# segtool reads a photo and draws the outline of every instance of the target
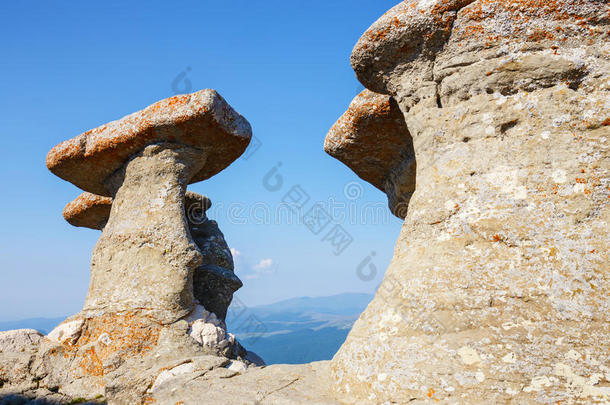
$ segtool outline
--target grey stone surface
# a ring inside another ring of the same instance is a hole
[[[201,210],[199,206],[206,205],[195,199],[187,200],[186,213],[191,236],[203,255],[203,259],[200,266],[193,273],[193,292],[196,299],[208,310],[216,314],[220,319],[224,321],[229,306],[232,300],[234,292],[244,285],[234,272],[234,261],[229,247],[216,221],[209,219],[205,214],[205,210]],[[211,204],[208,199],[208,209]]]
[[[88,132],[53,149],[47,159],[48,166],[56,174],[91,192],[105,194],[109,197],[86,193],[67,206],[63,214],[71,224],[103,230],[92,256],[90,287],[83,310],[62,323],[45,338],[34,331],[14,331],[0,335],[0,346],[8,350],[0,353],[0,396],[13,395],[9,401],[29,399],[88,400],[107,400],[111,403],[144,403],[150,390],[184,374],[184,370],[203,373],[212,370],[224,375],[231,360],[251,367],[246,351],[226,329],[225,323],[199,305],[193,290],[193,273],[201,265],[225,265],[225,272],[212,272],[231,280],[231,297],[239,280],[225,273],[233,273],[232,256],[216,223],[204,217],[211,203],[208,198],[185,192],[188,184],[207,178],[228,165],[242,153],[251,136],[249,124],[212,90],[162,101],[138,113]],[[193,233],[202,244],[203,253],[192,238],[191,225],[195,225],[197,210],[206,223],[197,222]],[[225,290],[220,294],[227,306],[230,301]]]
[[[29,391],[37,387],[34,376],[31,371],[31,366],[38,347],[43,337],[39,332],[29,329],[22,329],[4,332],[0,332],[0,403],[5,396],[14,395],[14,400],[17,400],[19,395]]]
[[[193,148],[171,144],[158,144],[148,146],[134,157],[108,181],[109,187],[115,190],[110,217],[93,251],[91,266],[91,283],[83,311],[84,316],[132,310],[151,315],[165,323],[173,322],[188,314],[194,306],[192,287],[193,271],[201,264],[202,255],[190,236],[184,213],[184,205],[186,186],[189,180],[205,163],[206,155]]]
[[[327,361],[301,365],[275,365],[262,368],[254,368],[239,372],[227,369],[223,371],[219,369],[203,374],[196,372],[184,375],[154,392],[152,398],[161,403],[173,404],[182,401],[184,405],[195,404],[200,404],[203,397],[209,403],[227,403],[237,405],[250,405],[259,404],[263,405],[298,404],[327,405],[340,404],[330,394],[327,388]]]
[[[216,222],[207,217],[206,212],[212,204],[209,198],[190,191],[185,192],[184,210],[191,237],[202,255],[202,264],[194,270],[193,279],[193,293],[196,300],[223,320],[226,316],[227,309],[231,302],[234,292],[242,287],[243,283],[234,273],[234,266],[231,252],[225,239]],[[110,216],[113,202],[112,198],[99,196],[85,192],[67,205],[63,212],[64,217],[71,225],[103,230],[107,223]]]
[[[0,332],[0,353],[14,353],[21,352],[23,349],[36,344],[42,340],[42,334],[36,330],[30,329],[19,329],[10,331]]]

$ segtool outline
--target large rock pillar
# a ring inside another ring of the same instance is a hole
[[[416,185],[390,267],[374,299],[358,321],[330,365],[336,395],[347,403],[403,403],[433,400],[450,403],[602,403],[610,398],[610,346],[608,228],[610,213],[608,180],[610,169],[608,118],[610,114],[608,76],[607,19],[608,5],[601,2],[552,3],[459,1],[437,2],[404,1],[384,16],[364,35],[351,57],[360,80],[374,90],[390,93],[399,103],[412,139],[417,163]]]

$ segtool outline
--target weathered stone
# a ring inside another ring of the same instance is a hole
[[[47,335],[48,339],[62,344],[66,343],[73,344],[78,340],[82,332],[83,327],[85,323],[83,319],[76,319],[71,321],[63,322]]]
[[[193,295],[208,311],[215,313],[223,322],[226,317],[227,310],[232,300],[234,292],[243,286],[242,281],[235,275],[233,257],[223,234],[220,230],[216,221],[208,219],[201,207],[201,202],[194,199],[186,202],[186,212],[191,236],[203,255],[202,264],[194,271],[193,280]]]
[[[35,355],[37,348],[43,337],[38,331],[27,329],[22,329],[4,332],[0,332],[0,404],[3,400],[3,397],[14,395],[15,400],[22,394],[37,388],[36,382],[31,370],[31,365]],[[4,402],[10,403],[8,399]]]
[[[144,317],[137,313],[111,314],[84,319],[69,318],[43,341],[38,337],[39,345],[33,344],[17,354],[0,355],[0,382],[7,383],[0,391],[0,397],[4,394],[26,394],[32,397],[38,397],[38,390],[47,390],[67,399],[83,398],[89,400],[105,398],[112,403],[142,403],[147,395],[170,380],[182,374],[196,372],[202,374],[215,369],[223,369],[230,364],[230,358],[242,362],[249,368],[254,366],[247,358],[247,353],[231,334],[227,333],[225,324],[199,305],[188,317],[173,324],[165,325],[150,317]],[[192,332],[198,326],[214,328],[215,339],[204,341],[194,336]],[[61,336],[71,336],[65,339],[56,337]]]
[[[475,0],[408,0],[400,3],[385,14],[366,31],[352,52],[351,63],[358,78],[369,90],[382,94],[400,95],[408,93],[410,98],[418,101],[420,92],[427,92],[428,88],[435,89],[433,73],[435,55],[445,44],[451,33],[458,10]],[[408,76],[411,80],[403,80]]]
[[[202,264],[194,271],[193,280],[193,292],[195,299],[207,309],[215,313],[220,319],[224,320],[235,291],[242,287],[243,283],[234,273],[234,265],[231,252],[216,222],[207,218],[206,212],[212,204],[209,198],[187,190],[185,194],[185,213],[191,236],[202,255]],[[73,225],[102,230],[107,223],[112,206],[112,199],[85,192],[66,206],[63,213],[66,220]]]
[[[403,219],[406,215],[408,203],[415,188],[415,159],[412,140],[404,120],[404,116],[395,100],[391,97],[364,90],[352,102],[348,110],[333,126],[325,139],[324,148],[326,152],[351,168],[359,177],[373,185],[388,195],[390,209],[397,216]]]
[[[225,268],[213,265],[205,265],[199,267],[194,274],[194,295],[203,306],[216,314],[220,319],[224,320],[229,306],[232,300],[234,292],[241,288],[243,284],[233,271]]]
[[[103,230],[109,218],[112,205],[112,198],[101,196],[86,192],[84,192],[64,207],[63,214],[64,219],[73,226],[80,227],[84,227],[99,230]]]
[[[198,363],[203,355],[217,359],[193,370],[225,369],[231,358],[249,363],[246,351],[226,329],[224,322],[202,308],[193,294],[193,272],[203,263],[232,263],[230,252],[215,223],[210,224],[214,239],[202,247],[206,255],[215,254],[209,246],[220,247],[223,257],[204,257],[191,236],[190,225],[205,216],[205,211],[211,206],[208,198],[186,192],[187,184],[207,178],[228,165],[243,151],[251,135],[249,124],[212,90],[162,101],[138,113],[84,134],[53,149],[46,160],[53,172],[90,192],[101,193],[108,197],[85,193],[66,207],[63,214],[71,224],[104,230],[92,254],[92,280],[83,310],[60,325],[43,340],[15,359],[0,355],[0,382],[10,381],[10,393],[38,397],[38,393],[47,390],[67,399],[87,399],[104,398],[113,403],[140,403],[162,373],[188,363]],[[211,326],[215,330],[214,342],[206,332]],[[200,328],[199,340],[192,330]]]
[[[4,353],[15,352],[19,352],[23,349],[29,346],[38,344],[42,338],[42,334],[36,330],[30,329],[20,329],[4,332],[0,332],[0,352]]]
[[[175,96],[158,102],[138,112],[88,131],[53,148],[47,156],[47,167],[56,175],[74,184],[85,191],[104,196],[113,197],[116,190],[104,182],[115,172],[122,168],[126,161],[149,145],[160,143],[173,143],[196,149],[208,156],[207,162],[192,172],[191,178],[185,179],[188,184],[204,180],[218,173],[228,166],[243,153],[248,145],[252,135],[250,124],[238,113],[214,90],[206,89],[192,94]]]
[[[207,403],[228,403],[238,405],[246,405],[259,404],[263,405],[280,404],[306,404],[325,405],[340,404],[330,394],[327,388],[328,373],[327,368],[327,362],[319,362],[303,365],[275,365],[262,368],[240,368],[240,373],[226,368],[223,375],[220,368],[204,374],[196,372],[182,375],[161,386],[151,395],[150,399],[162,403],[172,404],[180,402],[186,405],[201,403],[201,398],[205,398]]]
[[[367,308],[330,364],[335,394],[345,403],[415,403],[436,400],[449,403],[602,403],[610,399],[608,366],[610,349],[608,226],[610,215],[608,179],[610,172],[608,145],[609,90],[608,5],[606,1],[407,1],[390,10],[362,38],[352,54],[352,63],[361,81],[373,91],[391,95],[399,104],[414,145],[417,164],[417,183],[391,264],[373,302]]]
[[[136,310],[141,313],[151,315],[166,323],[173,322],[188,314],[194,306],[192,291],[192,272],[201,264],[202,256],[190,236],[184,214],[184,195],[187,181],[205,163],[205,156],[195,149],[175,144],[158,144],[149,146],[129,160],[123,169],[116,172],[112,179],[116,192],[109,219],[93,251],[91,266],[91,283],[83,311],[85,317],[106,313]]]
[[[227,369],[243,374],[247,369],[247,365],[243,362],[242,361],[234,360],[235,361],[231,361],[227,366]]]
[[[112,198],[101,196],[87,192],[84,192],[75,199],[66,205],[63,211],[64,219],[73,226],[82,227],[99,230],[103,229],[108,220],[112,206]],[[211,206],[211,202],[208,197],[190,191],[186,191],[185,196],[185,209],[187,218],[206,218],[205,213]]]

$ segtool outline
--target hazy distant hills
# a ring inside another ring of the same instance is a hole
[[[325,297],[304,297],[291,299],[268,305],[249,308],[242,316],[232,319],[240,313],[232,313],[227,319],[230,331],[236,334],[243,345],[261,356],[268,364],[283,363],[293,364],[330,359],[345,340],[354,322],[372,299],[372,295],[366,294],[347,293],[338,295]],[[240,319],[251,319],[244,322]]]
[[[39,331],[44,334],[47,334],[67,317],[62,317],[60,318],[34,318],[22,320],[12,321],[0,322],[0,331],[4,331],[18,329],[34,329]]]
[[[263,306],[247,307],[236,300],[227,316],[228,329],[236,335],[244,346],[260,355],[268,364],[283,363],[293,364],[330,359],[345,340],[352,325],[372,299],[372,294],[345,293],[339,295],[324,297],[305,297],[295,298]],[[66,318],[33,318],[18,321],[0,322],[0,331],[27,328],[36,329],[46,334]]]

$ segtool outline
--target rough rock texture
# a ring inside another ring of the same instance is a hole
[[[30,390],[34,385],[29,371],[29,367],[34,357],[35,350],[43,337],[39,332],[29,329],[23,329],[4,332],[0,332],[0,394],[2,388],[6,385],[10,384],[22,390]]]
[[[0,332],[0,405],[19,404],[42,397],[47,403],[57,403],[68,402],[69,398],[61,394],[49,390],[39,386],[32,372],[32,366],[36,358],[36,354],[43,337],[39,332],[29,329]]]
[[[105,197],[94,194],[88,192],[84,192],[75,199],[66,205],[63,211],[64,219],[73,226],[82,227],[99,230],[103,230],[109,218],[113,200],[109,197]],[[211,207],[211,202],[209,198],[190,191],[186,191],[185,196],[185,208],[187,216],[196,218],[205,215],[205,211]]]
[[[191,312],[196,300],[193,295],[193,273],[202,263],[203,257],[191,237],[184,204],[186,185],[209,177],[226,167],[244,151],[251,137],[251,128],[248,122],[236,112],[214,90],[203,90],[196,93],[162,100],[139,112],[82,134],[53,148],[47,156],[47,165],[52,172],[89,192],[112,197],[113,201],[107,223],[100,219],[110,201],[87,195],[67,207],[67,217],[81,226],[88,210],[91,214],[91,225],[96,228],[103,227],[103,232],[92,254],[90,287],[81,316],[86,318],[103,314],[135,311],[144,316],[152,316],[164,323],[174,322]]]
[[[168,377],[167,371],[184,364],[192,364],[196,366],[193,371],[230,367],[231,359],[242,366],[240,371],[244,372],[255,366],[245,350],[226,329],[225,324],[200,306],[196,306],[190,316],[169,325],[164,325],[150,317],[142,316],[138,313],[107,314],[91,318],[83,318],[78,315],[68,319],[44,338],[37,332],[29,330],[0,333],[0,398],[13,394],[33,398],[54,399],[65,403],[80,398],[91,400],[107,399],[112,403],[145,403],[148,395]],[[201,332],[212,329],[214,334]]]
[[[198,149],[208,154],[208,161],[195,171],[188,182],[192,183],[204,180],[218,173],[228,166],[244,152],[250,141],[252,134],[251,125],[238,113],[214,90],[206,89],[192,94],[175,96],[158,102],[142,110],[84,133],[58,145],[49,152],[46,162],[49,169],[58,176],[74,184],[85,191],[104,196],[113,196],[115,190],[104,183],[106,179],[117,170],[121,168],[130,157],[138,153],[146,146],[157,143],[176,143]]]
[[[234,272],[234,265],[231,252],[216,222],[208,219],[200,224],[189,219],[190,229],[193,238],[203,255],[203,262],[194,272],[193,279],[194,297],[207,309],[217,315],[220,319],[224,320],[229,306],[232,300],[234,292],[243,286],[242,282]]]
[[[182,374],[167,382],[152,393],[151,398],[159,403],[166,404],[182,403],[186,405],[200,405],[203,397],[209,404],[222,403],[237,405],[305,404],[320,405],[341,404],[334,400],[327,388],[328,370],[327,361],[302,365],[275,365],[264,368],[255,368],[242,372],[231,370],[231,365],[226,369],[218,369],[208,372],[181,370]]]
[[[335,394],[346,403],[415,403],[438,400],[444,403],[607,403],[610,399],[610,315],[609,284],[610,158],[608,150],[610,106],[609,7],[606,1],[503,0],[449,1],[408,0],[389,11],[365,33],[352,54],[352,64],[360,80],[372,91],[391,95],[398,102],[413,140],[417,164],[416,187],[391,265],[378,292],[330,364]]]
[[[5,332],[0,332],[0,352],[18,352],[24,347],[31,345],[36,345],[42,339],[42,335],[38,331],[31,329],[22,329],[18,330],[14,330]]]
[[[103,230],[109,218],[112,205],[112,198],[100,196],[92,193],[84,192],[74,200],[70,202],[65,206],[62,214],[65,220],[72,225],[76,227],[84,227],[99,230]]]
[[[113,404],[201,404],[204,397],[206,403],[249,404],[339,404],[332,397],[328,388],[328,361],[303,365],[275,365],[262,368],[251,362],[253,356],[226,358],[227,350],[244,350],[238,344],[226,346],[226,340],[211,340],[205,345],[190,337],[197,324],[205,319],[207,325],[223,325],[199,306],[190,316],[171,325],[162,325],[153,320],[135,315],[100,317],[84,320],[74,343],[62,343],[46,338],[42,342],[38,337],[38,345],[26,344],[16,353],[0,353],[0,404],[23,403],[24,398],[48,401],[40,403],[71,403],[83,400]],[[16,363],[13,369],[3,369]]]
[[[246,371],[252,366],[264,364],[258,356],[246,351],[226,329],[224,321],[201,306],[194,293],[193,274],[201,265],[226,264],[228,273],[233,271],[231,254],[215,222],[208,221],[205,214],[211,203],[207,198],[186,192],[187,184],[209,177],[229,164],[243,152],[251,136],[249,124],[215,92],[210,90],[162,101],[142,111],[58,145],[48,154],[47,163],[53,172],[90,192],[107,193],[111,198],[86,193],[67,206],[64,212],[66,219],[75,225],[104,229],[92,255],[90,287],[83,310],[65,321],[43,339],[34,331],[16,331],[0,335],[0,346],[10,350],[0,352],[0,399],[12,394],[7,401],[18,401],[29,398],[51,399],[64,402],[87,400],[107,400],[111,403],[147,403],[152,389],[164,386],[167,381],[188,371],[205,372],[221,368],[220,374]],[[201,250],[192,238],[190,227],[206,225],[208,234],[194,228]],[[225,286],[219,293],[225,305],[230,303]],[[219,300],[218,296],[200,298]]]
[[[110,312],[135,311],[151,315],[165,323],[173,322],[188,314],[193,309],[192,274],[202,261],[202,255],[190,236],[184,212],[185,189],[189,179],[205,164],[200,151],[175,144],[156,144],[148,146],[130,159],[123,169],[116,172],[112,179],[116,191],[109,219],[92,253],[90,288],[84,306],[83,315],[87,317]]]
[[[202,264],[194,270],[193,279],[193,297],[206,308],[218,316],[221,320],[225,319],[227,310],[232,300],[234,292],[244,285],[234,273],[234,265],[232,255],[228,245],[216,222],[207,217],[206,212],[212,204],[209,198],[187,190],[185,194],[185,213],[191,236],[202,255]],[[109,218],[113,202],[112,198],[99,196],[85,192],[67,205],[63,212],[64,217],[71,225],[103,230]]]
[[[369,182],[388,195],[390,209],[397,216],[403,219],[406,215],[409,201],[415,189],[415,157],[412,140],[405,123],[404,117],[397,103],[392,97],[374,93],[365,89],[352,102],[348,110],[332,127],[325,140],[324,148],[327,153],[346,164],[362,179]]]

